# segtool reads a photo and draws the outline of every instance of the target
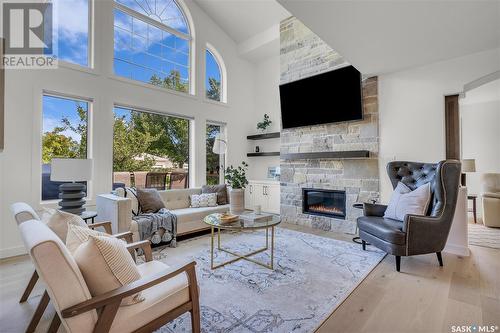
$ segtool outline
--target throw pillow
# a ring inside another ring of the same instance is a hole
[[[197,195],[195,194],[190,196],[191,202],[191,207],[193,208],[208,207],[213,207],[217,206],[217,194],[215,193],[205,193],[207,194],[203,194]]]
[[[217,204],[220,205],[224,205],[228,204],[227,193],[227,188],[225,184],[220,184],[222,185],[206,185],[202,186],[202,194],[207,193],[216,193],[217,195]]]
[[[161,197],[156,189],[145,189],[137,188],[137,197],[139,202],[140,208],[141,213],[154,213],[158,212],[162,208],[166,208]]]
[[[54,209],[47,209],[42,217],[42,221],[65,243],[66,241],[68,230],[68,225],[75,225],[84,228],[88,229],[87,225],[83,219],[80,216],[66,212]]]
[[[124,188],[117,188],[115,191],[116,195],[121,197],[130,198],[131,200],[132,214],[136,216],[137,215],[139,214],[139,203],[137,197],[136,189],[133,187],[126,187]]]
[[[92,296],[96,296],[107,292],[141,279],[141,275],[136,266],[135,263],[123,242],[118,239],[110,237],[94,236],[90,236],[88,241],[81,245],[74,254],[75,260],[82,274]],[[123,299],[121,305],[130,305],[138,303],[145,299],[139,293]]]
[[[404,184],[399,182],[392,195],[388,206],[383,217],[403,221],[406,215],[410,214],[417,215],[426,215],[431,198],[430,182],[419,187],[413,191]]]
[[[69,224],[68,226],[68,230],[66,238],[66,247],[68,248],[69,252],[73,254],[78,248],[82,244],[88,241],[90,236],[102,236],[109,237],[109,235],[103,232],[93,230],[87,227],[83,227],[75,225]]]

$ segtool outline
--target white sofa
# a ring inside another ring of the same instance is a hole
[[[178,189],[158,191],[167,209],[168,209],[177,216],[177,236],[194,232],[209,228],[203,221],[203,217],[213,213],[223,213],[229,211],[229,205],[221,205],[214,207],[190,208],[190,195],[195,194],[201,194],[201,188],[192,188],[188,189]],[[124,197],[124,192],[122,188],[117,194],[102,194],[97,196],[96,200],[98,219],[103,220],[111,221],[112,229],[113,233],[129,231],[133,232],[133,237],[134,241],[139,240],[139,236],[137,223],[132,220],[132,207],[137,207],[137,198]]]

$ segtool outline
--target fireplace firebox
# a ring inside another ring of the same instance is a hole
[[[342,219],[346,219],[346,195],[345,191],[333,190],[304,188],[302,191],[303,207],[303,213],[307,214],[324,216]]]

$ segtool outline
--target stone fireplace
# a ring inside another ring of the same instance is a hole
[[[302,213],[307,214],[331,217],[341,219],[345,219],[346,213],[346,191],[330,190],[318,189],[302,188],[302,198],[303,206]]]
[[[284,222],[308,226],[319,229],[350,233],[354,233],[356,219],[363,211],[352,207],[355,202],[367,202],[373,199],[378,199],[379,193],[378,153],[379,147],[378,124],[378,97],[376,77],[364,78],[362,83],[363,89],[363,120],[311,126],[282,130],[280,143],[281,193],[281,215]],[[280,50],[281,84],[286,83],[345,66],[347,62],[335,51],[294,17],[282,21],[280,28]],[[335,102],[325,107],[325,112],[336,107]],[[362,156],[354,154],[361,151],[368,153]],[[307,116],[306,109],[303,116]]]

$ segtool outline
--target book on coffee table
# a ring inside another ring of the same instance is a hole
[[[272,216],[273,215],[264,213],[258,214],[256,214],[252,212],[248,212],[250,213],[247,213],[240,215],[240,218],[245,221],[254,222],[264,222],[272,220]]]

